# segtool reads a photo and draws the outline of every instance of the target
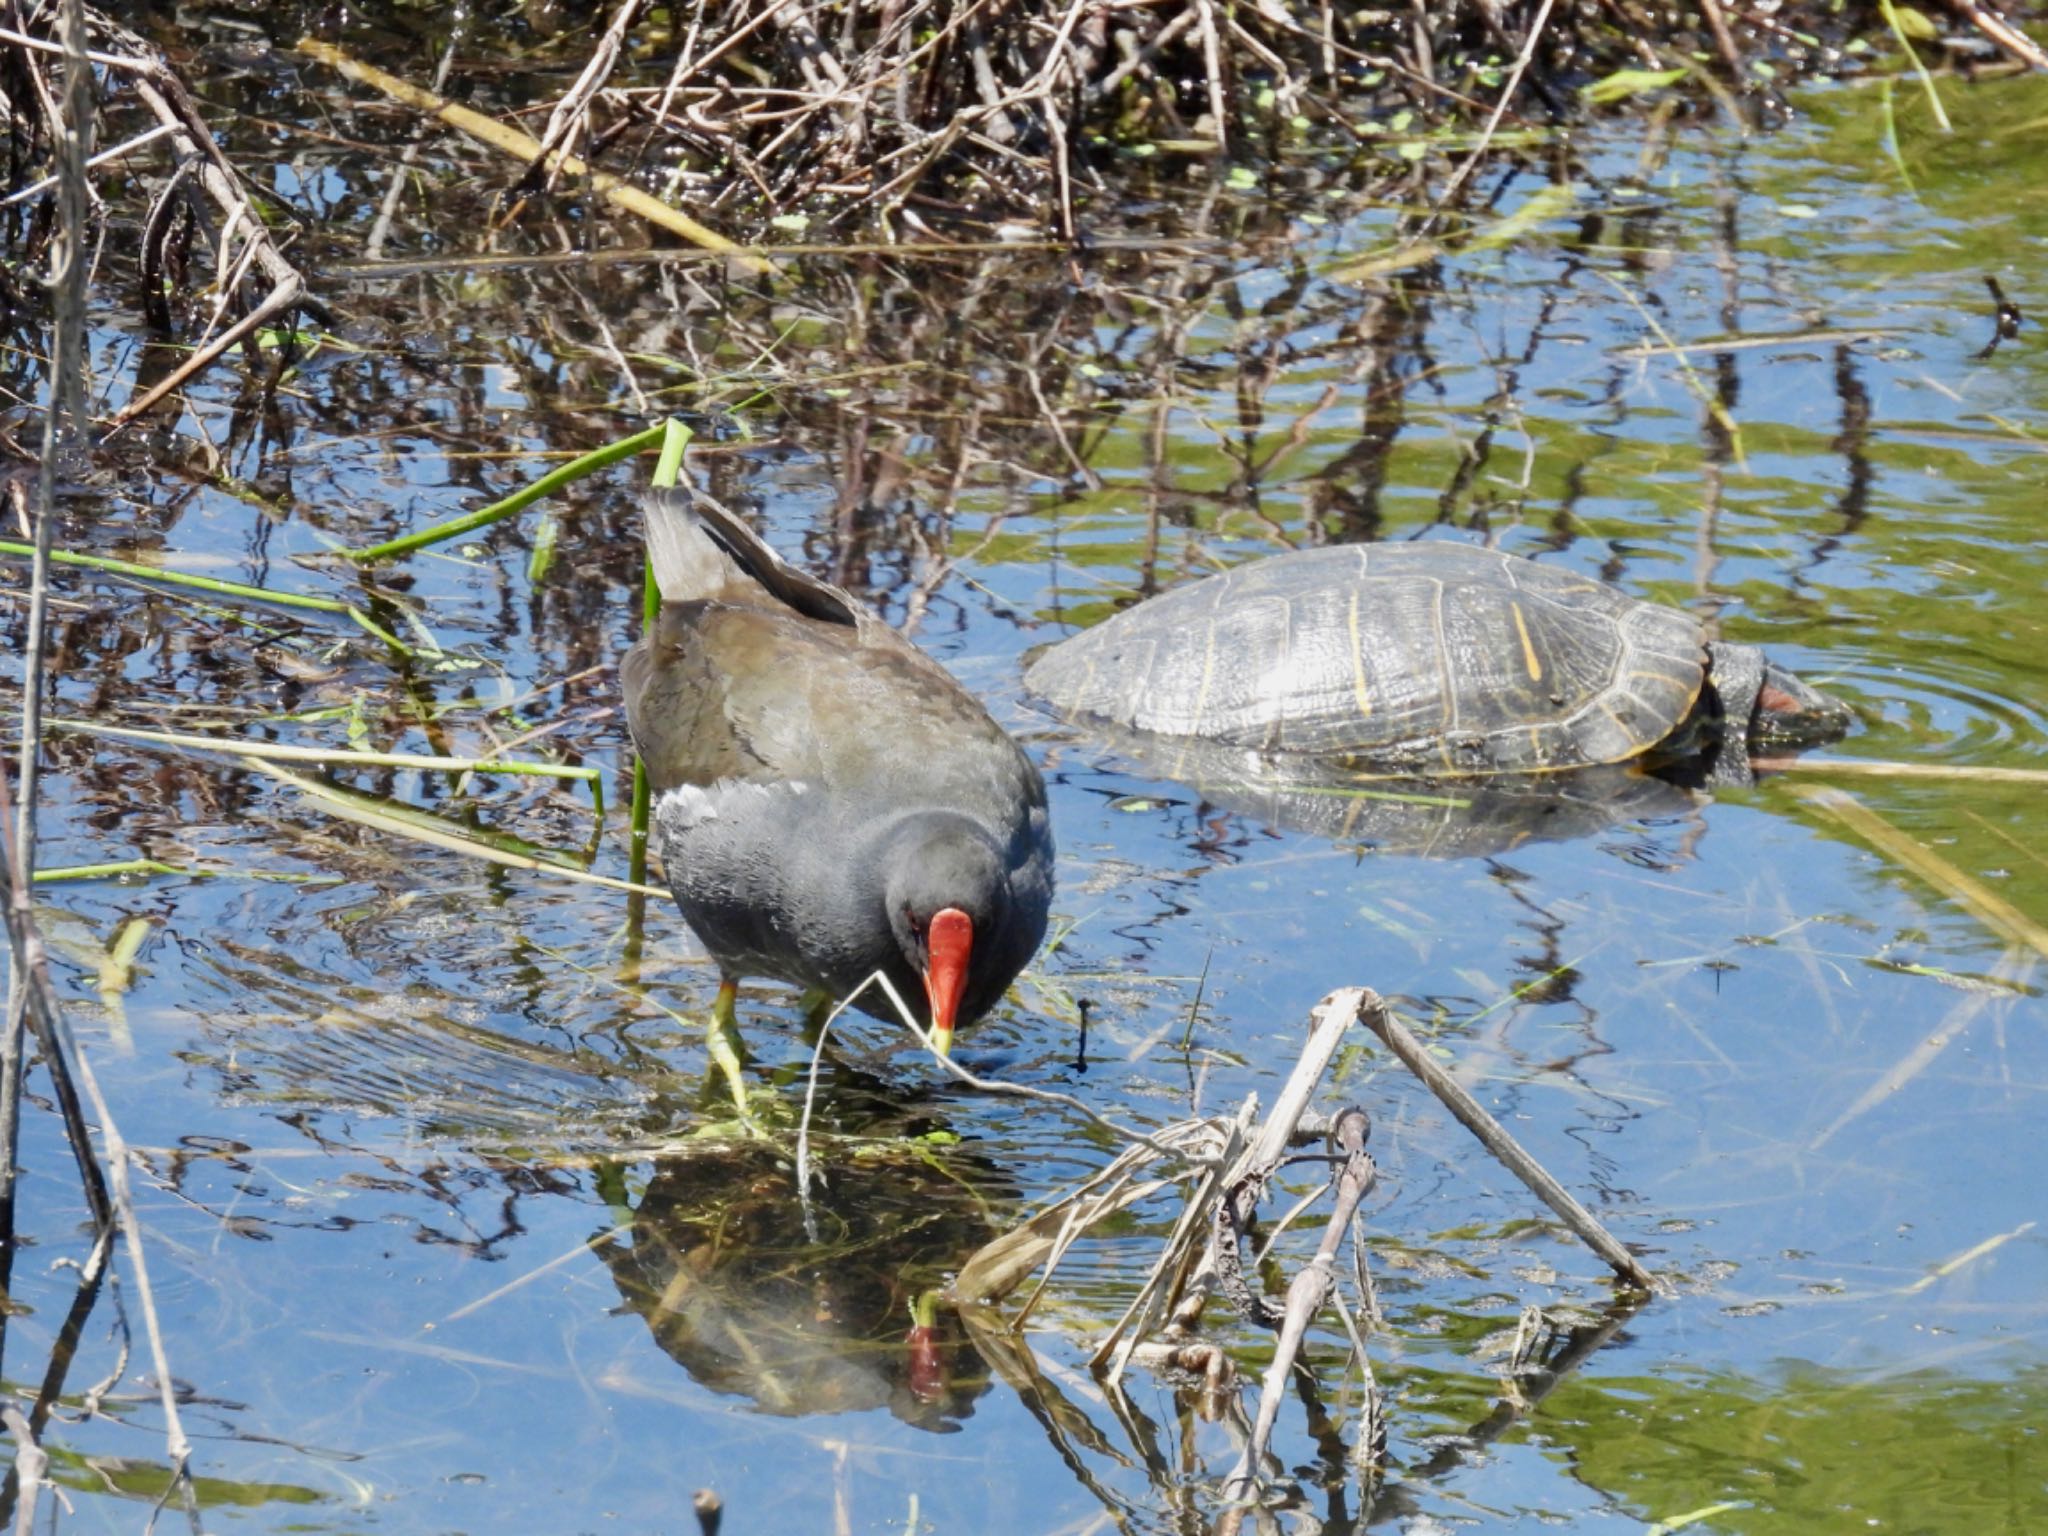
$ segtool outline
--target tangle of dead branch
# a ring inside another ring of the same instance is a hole
[[[1762,118],[1782,109],[1776,92],[1806,74],[1864,67],[1848,42],[1887,34],[1880,5],[1653,4],[1643,0],[1479,0],[1385,8],[1334,7],[1325,0],[1066,0],[1052,8],[1001,0],[702,0],[665,13],[620,0],[583,70],[550,117],[547,142],[581,141],[591,162],[740,218],[826,213],[837,223],[877,223],[892,233],[919,232],[927,216],[1018,217],[1072,240],[1076,192],[1108,186],[1120,157],[1179,163],[1222,157],[1263,159],[1310,134],[1324,147],[1351,138],[1368,148],[1396,121],[1410,138],[1512,122],[1549,124],[1596,109],[1602,95],[1584,89],[1619,71],[1663,70],[1697,84],[1696,95]],[[1955,44],[2038,66],[2041,52],[2008,22],[1971,0],[1954,0]],[[639,79],[615,80],[627,59],[639,60]]]

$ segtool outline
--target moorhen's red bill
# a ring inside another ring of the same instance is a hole
[[[652,834],[677,904],[730,980],[746,974],[774,977],[844,998],[879,969],[913,1007],[923,997],[942,1054],[955,1028],[986,1012],[1036,951],[1047,925],[1054,855],[1042,778],[1021,749],[947,672],[841,590],[786,564],[737,517],[702,494],[678,489],[644,499],[649,557],[662,599],[658,622],[624,657],[621,668],[629,725],[656,794]],[[887,998],[871,987],[858,1006],[887,1018]]]

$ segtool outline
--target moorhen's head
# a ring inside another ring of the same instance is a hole
[[[1019,968],[1008,939],[1012,902],[1005,858],[987,832],[966,817],[945,813],[924,813],[901,824],[883,850],[882,886],[892,933],[903,961],[923,982],[929,1006],[935,1050],[947,1055],[956,1024],[972,1021],[996,1000]]]

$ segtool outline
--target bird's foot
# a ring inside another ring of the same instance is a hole
[[[727,978],[719,984],[719,993],[711,1006],[711,1023],[705,1032],[705,1050],[710,1056],[714,1079],[721,1079],[742,1132],[763,1142],[772,1139],[772,1126],[788,1117],[772,1094],[757,1096],[748,1092],[748,1050],[740,1039],[737,1006],[740,985]],[[704,1126],[708,1133],[721,1133],[732,1126]]]
[[[757,1108],[749,1091],[745,1073],[746,1053],[738,1032],[736,1018],[736,983],[727,978],[721,982],[712,1010],[706,1037],[706,1046],[716,1075],[723,1078],[725,1088],[733,1103],[741,1126],[751,1136],[764,1138],[769,1134],[756,1113]]]

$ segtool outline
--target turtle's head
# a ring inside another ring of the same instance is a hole
[[[1720,703],[1730,748],[1739,741],[1750,757],[1796,752],[1840,738],[1854,720],[1850,708],[1773,663],[1754,645],[1716,641],[1709,644],[1711,681]]]
[[[1854,718],[1849,706],[1811,686],[1786,670],[1766,661],[1749,724],[1749,740],[1753,751],[1763,748],[1797,751],[1837,740],[1846,733]]]

